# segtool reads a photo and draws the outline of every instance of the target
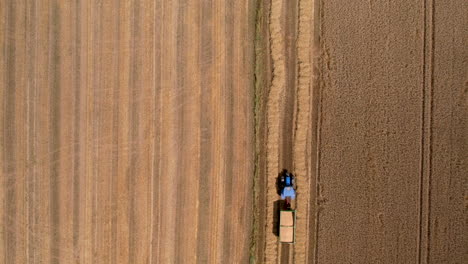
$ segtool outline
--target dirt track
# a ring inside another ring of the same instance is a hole
[[[251,226],[251,187],[253,171],[253,42],[254,8],[253,1],[117,1],[1,1],[0,8],[1,87],[0,92],[1,142],[0,227],[0,263],[223,263],[227,260],[237,263],[248,263]]]
[[[265,130],[267,131],[265,142],[266,148],[264,153],[266,157],[265,170],[266,193],[267,197],[265,210],[260,212],[262,218],[266,219],[264,235],[265,242],[260,240],[260,244],[264,244],[264,248],[257,257],[268,263],[278,262],[287,263],[291,262],[302,263],[306,262],[306,251],[309,240],[308,235],[309,183],[310,173],[308,173],[310,144],[310,112],[312,73],[313,20],[313,1],[283,1],[279,0],[265,3],[265,16],[267,16],[267,26],[264,33],[267,44],[270,48],[271,61],[267,61],[266,70],[271,69],[271,74],[264,78],[271,78],[271,85],[265,82],[267,89]],[[296,242],[295,246],[285,245],[279,245],[277,237],[278,217],[277,213],[279,197],[277,193],[276,180],[279,172],[285,169],[294,172],[297,178],[298,185],[302,186],[298,191],[298,198],[296,203],[297,213],[297,223]]]

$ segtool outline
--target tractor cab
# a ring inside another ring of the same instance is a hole
[[[279,187],[281,198],[281,199],[286,201],[287,204],[290,204],[290,201],[294,200],[296,197],[296,190],[295,179],[292,173],[287,172],[289,171],[284,170],[280,175],[279,183]]]

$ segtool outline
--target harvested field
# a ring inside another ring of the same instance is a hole
[[[466,263],[467,239],[468,114],[468,4],[464,0],[382,1],[269,0],[176,0],[160,1],[144,0],[62,1],[0,0],[0,264],[45,263],[424,263]],[[283,168],[295,173],[297,184],[295,244],[280,244],[278,239],[280,199],[275,181]]]
[[[252,1],[58,1],[0,1],[0,125],[1,182],[0,187],[0,264],[41,263],[248,263],[252,217],[253,133],[253,47],[255,6]]]

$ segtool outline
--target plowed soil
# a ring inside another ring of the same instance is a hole
[[[252,1],[62,1],[56,0],[44,1],[0,1],[0,139],[1,170],[0,197],[0,264],[48,263],[248,263],[252,217],[253,133],[253,43],[255,6]]]

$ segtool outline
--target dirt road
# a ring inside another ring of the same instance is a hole
[[[254,8],[253,1],[57,1],[20,1],[1,1],[0,36],[0,124],[1,181],[0,188],[0,263],[228,263],[248,263],[251,226],[251,187],[253,171],[253,58]]]

